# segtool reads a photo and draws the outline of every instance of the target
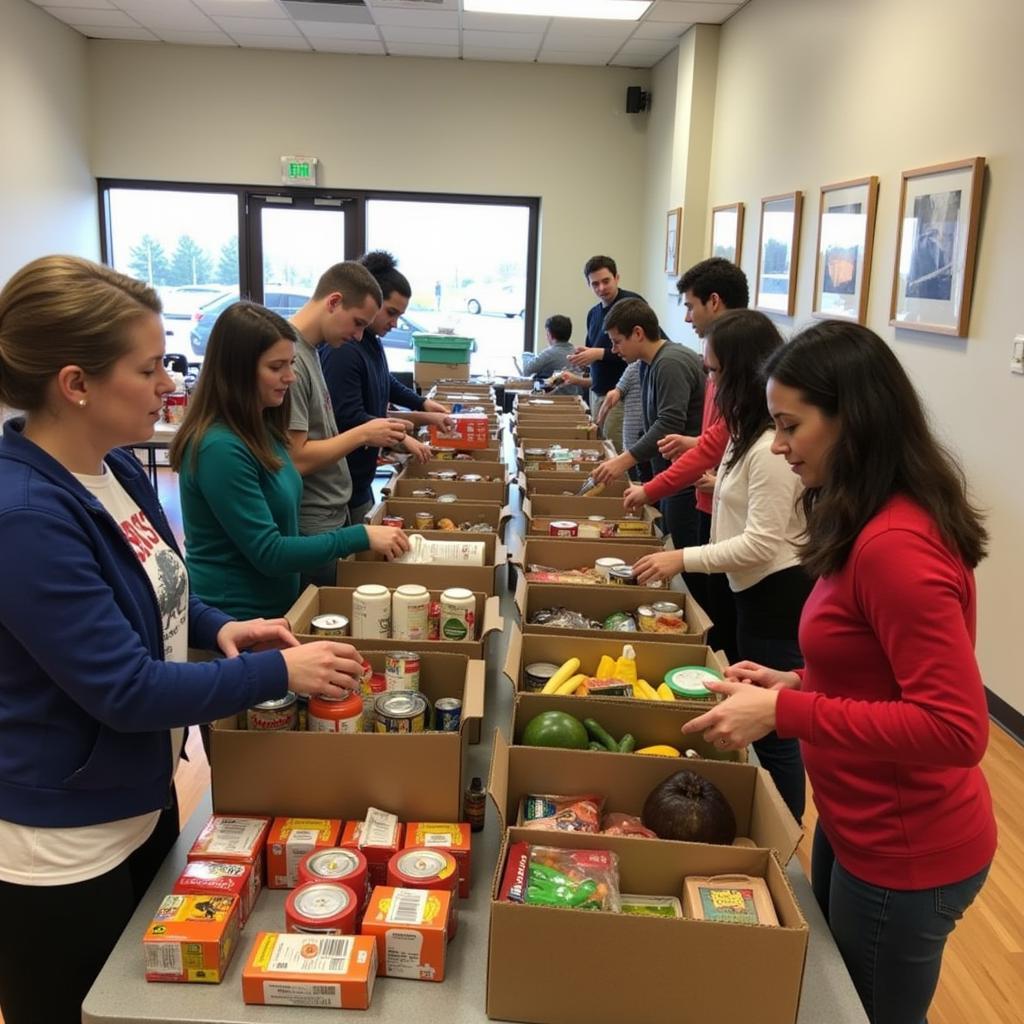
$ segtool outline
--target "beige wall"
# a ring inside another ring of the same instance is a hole
[[[1024,462],[1017,447],[1024,436],[1024,377],[1009,374],[1012,337],[1023,330],[1020,227],[1024,222],[1024,135],[1021,131],[1020,41],[1024,38],[1024,7],[1019,0],[859,0],[752,0],[721,32],[709,206],[740,200],[748,205],[742,265],[752,279],[755,272],[760,197],[801,188],[805,194],[796,317],[778,320],[787,329],[807,321],[811,309],[818,194],[821,184],[876,174],[881,183],[868,315],[868,325],[890,341],[925,399],[938,430],[960,454],[977,499],[989,509],[993,550],[978,572],[980,602],[978,652],[988,686],[1017,709],[1024,712],[1024,675],[1020,672],[1021,580],[1024,576]],[[966,340],[896,330],[887,325],[901,170],[978,155],[987,157],[988,171],[973,309]]]
[[[582,338],[585,310],[593,301],[582,278],[583,263],[593,253],[610,252],[634,278],[640,267],[642,202],[646,175],[646,118],[625,114],[626,86],[649,83],[649,72],[595,68],[348,56],[165,46],[96,41],[89,46],[95,175],[168,180],[272,184],[278,181],[280,155],[305,152],[321,158],[322,186],[530,196],[542,197],[538,324],[553,311],[571,314]]]
[[[98,258],[98,239],[95,184],[90,173],[88,154],[88,105],[86,91],[86,40],[24,0],[0,0],[0,99],[4,156],[0,161],[0,283],[28,260],[47,253],[67,252]]]

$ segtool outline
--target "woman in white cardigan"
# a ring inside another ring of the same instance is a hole
[[[765,386],[760,369],[766,358],[784,343],[773,323],[761,313],[745,309],[728,312],[713,323],[707,335],[705,361],[716,382],[715,402],[731,434],[714,489],[710,544],[647,555],[634,565],[640,584],[666,579],[680,572],[726,573],[736,607],[736,645],[738,658],[794,668],[803,666],[797,636],[801,610],[813,583],[801,567],[798,546],[805,525],[799,501],[802,486],[785,461],[771,452],[775,429],[765,400]],[[771,775],[794,816],[800,821],[805,803],[805,782],[798,744],[771,734],[754,744],[760,760]]]

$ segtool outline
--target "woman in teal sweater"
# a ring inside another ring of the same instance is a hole
[[[296,378],[292,367],[296,335],[289,322],[258,304],[242,301],[230,306],[219,317],[211,333],[203,370],[184,421],[170,447],[171,466],[178,472],[189,576],[195,593],[234,616],[280,617],[300,594],[300,574],[354,552],[370,549],[390,559],[409,549],[404,531],[391,527],[358,525],[310,536],[299,536],[297,519],[303,483],[287,452],[288,388]]]

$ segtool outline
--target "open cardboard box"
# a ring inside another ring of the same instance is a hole
[[[489,1018],[550,1024],[642,1021],[657,1024],[796,1024],[809,931],[780,862],[771,850],[629,839],[620,837],[512,828],[501,844],[491,895],[486,1010]],[[621,890],[627,893],[681,897],[686,876],[745,873],[766,880],[781,927],[639,917],[608,912],[549,908],[498,901],[508,846],[512,841],[566,848],[611,850],[618,854]]]
[[[581,659],[579,672],[589,676],[594,674],[603,655],[619,658],[625,643],[631,644],[635,648],[638,675],[656,689],[670,669],[685,666],[703,666],[723,675],[728,664],[723,655],[700,643],[673,643],[639,640],[636,633],[628,639],[596,637],[543,635],[523,632],[513,622],[508,629],[508,641],[503,673],[510,681],[515,691],[525,691],[524,674],[526,665],[540,662],[560,665],[573,657]],[[708,707],[698,702],[680,702],[690,707]],[[633,699],[605,697],[601,700]]]
[[[674,747],[682,754],[690,748],[707,760],[741,763],[748,763],[747,750],[722,750],[706,742],[700,732],[684,736],[681,732],[682,725],[706,712],[708,707],[695,702],[638,700],[630,698],[557,696],[522,692],[515,696],[512,725],[512,744],[521,746],[524,728],[536,716],[546,711],[562,711],[582,721],[587,718],[595,719],[617,742],[628,733],[634,737],[637,749],[662,744]],[[682,758],[676,759],[678,769],[686,767],[691,759]],[[632,757],[649,755],[627,754]]]
[[[426,462],[408,461],[400,475],[400,479],[428,481],[426,485],[435,488],[449,482],[428,477],[431,472],[455,471],[459,474],[473,474],[492,479],[480,481],[490,483],[505,483],[508,479],[508,466],[496,459],[443,459],[433,458]]]
[[[336,576],[337,586],[354,588],[367,583],[381,584],[392,590],[403,584],[421,584],[429,590],[461,587],[485,594],[489,597],[499,593],[507,578],[507,563],[502,561],[495,565],[476,566],[438,565],[427,563],[415,564],[381,561],[358,561],[350,558],[338,561]]]
[[[587,499],[584,506],[579,496],[535,495],[523,499],[522,510],[528,521],[527,533],[531,536],[549,536],[551,524],[557,521],[570,520],[578,523],[580,536],[561,539],[600,539],[587,531],[600,530],[602,524],[586,524],[586,517],[590,515],[604,515],[607,524],[613,524],[617,529],[622,522],[645,533],[616,535],[610,539],[651,544],[663,540],[663,535],[658,522],[661,518],[661,512],[650,506],[643,506],[639,520],[628,521],[623,518],[624,512],[621,499],[601,496]]]
[[[590,479],[589,471],[575,472],[556,471],[550,472],[531,472],[518,473],[516,481],[522,492],[530,496],[541,494],[578,497],[577,491]],[[599,497],[615,497],[621,499],[627,487],[631,485],[631,480],[621,478],[607,484],[601,493],[587,498],[594,501]]]
[[[465,462],[469,460],[457,460],[453,457],[456,452],[469,454],[474,461],[502,462],[503,442],[501,438],[491,436],[485,445],[471,447],[435,446],[427,440],[427,445],[431,450],[433,460]]]
[[[534,437],[526,441],[520,441],[516,451],[516,457],[520,467],[527,472],[547,471],[570,472],[578,472],[582,470],[570,468],[576,466],[582,466],[584,471],[588,471],[601,461],[614,457],[616,453],[611,442],[602,440],[579,440],[554,437]],[[588,454],[590,458],[575,461],[559,462],[547,458],[547,451],[542,455],[526,455],[526,449],[549,449],[554,445]]]
[[[644,644],[651,641],[669,643],[704,644],[713,623],[704,610],[689,593],[642,587],[623,587],[529,585],[522,573],[517,573],[514,600],[521,617],[523,632],[556,637],[594,637],[624,643],[638,641]],[[539,608],[562,607],[578,612],[596,621],[602,621],[615,611],[634,612],[640,605],[649,605],[658,601],[671,601],[680,605],[689,631],[679,634],[565,628],[532,624],[528,620]]]
[[[484,481],[477,482],[455,481],[426,481],[411,477],[397,476],[381,488],[382,494],[392,499],[423,500],[414,497],[413,492],[428,487],[432,489],[439,495],[445,493],[455,494],[460,500],[471,502],[484,502],[501,506],[506,505],[508,500],[508,483]]]
[[[470,374],[470,362],[445,364],[415,361],[413,375],[416,385],[423,389],[444,381],[456,382],[469,380]]]
[[[412,498],[405,499],[389,497],[377,503],[366,515],[365,522],[370,525],[380,525],[386,515],[398,515],[404,518],[404,529],[408,532],[420,532],[416,526],[416,513],[427,512],[433,514],[435,525],[443,518],[450,518],[457,524],[467,522],[473,524],[486,523],[494,533],[501,534],[507,521],[513,514],[511,508],[494,503],[476,502],[470,500],[446,503],[440,503],[435,500]],[[457,531],[457,537],[476,537],[476,533]],[[447,481],[437,481],[443,486],[447,486]]]
[[[577,423],[562,424],[552,420],[534,424],[530,424],[518,421],[515,430],[516,436],[524,446],[534,447],[533,439],[560,439],[564,441],[573,442],[580,440],[591,440],[597,438],[597,428],[595,424],[584,421]]]
[[[595,565],[597,559],[604,557],[619,557],[628,565],[632,565],[644,555],[664,551],[664,543],[654,538],[641,538],[637,541],[529,537],[511,553],[512,562],[525,573],[531,564],[557,569],[578,569]],[[611,587],[628,586],[601,581],[596,583],[556,584],[585,588],[607,586]],[[668,591],[678,577],[674,577],[666,586],[654,589]],[[528,581],[534,586],[546,586],[555,584]]]
[[[545,395],[541,396],[526,394],[517,397],[515,407],[516,414],[523,410],[542,411],[566,408],[581,411],[589,414],[589,407],[579,395]]]
[[[213,811],[223,813],[362,819],[370,805],[395,813],[404,821],[460,821],[466,750],[473,722],[478,726],[483,714],[485,663],[459,654],[421,653],[420,689],[433,705],[439,697],[457,697],[463,701],[460,732],[397,734],[354,734],[291,732],[253,732],[238,729],[235,715],[215,723],[211,730],[211,763]],[[384,652],[361,651],[377,671],[384,671]]]

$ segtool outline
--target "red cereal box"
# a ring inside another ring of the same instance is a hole
[[[260,886],[254,886],[252,865],[219,861],[198,860],[188,862],[171,890],[175,894],[201,895],[233,895],[239,898],[239,927],[243,928],[252,910]]]
[[[487,447],[489,442],[489,423],[486,415],[463,413],[457,413],[450,416],[454,422],[451,430],[444,430],[436,425],[430,425],[430,445],[435,448],[472,449],[482,449]]]
[[[267,841],[267,888],[294,888],[298,883],[298,865],[305,855],[316,849],[337,846],[342,823],[339,819],[329,819],[278,817],[272,823]]]
[[[188,862],[200,860],[247,864],[253,868],[250,877],[250,906],[254,905],[263,885],[264,875],[264,852],[270,819],[260,816],[223,815],[216,814],[211,816],[195,841],[187,856]]]

